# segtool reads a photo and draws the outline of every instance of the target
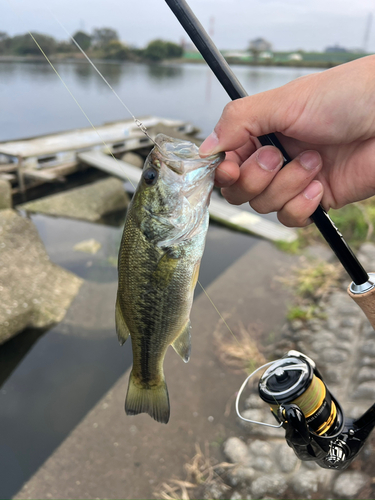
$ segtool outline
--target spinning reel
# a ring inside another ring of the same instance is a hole
[[[282,427],[286,430],[285,437],[288,444],[294,451],[299,459],[305,461],[314,461],[323,468],[336,469],[345,469],[357,455],[365,443],[375,425],[375,403],[358,419],[345,418],[341,405],[329,391],[316,367],[314,361],[298,351],[291,350],[281,359],[266,364],[254,371],[244,382],[237,396],[236,403],[236,410],[239,417],[248,422],[277,428]],[[250,378],[267,366],[259,381],[258,387],[259,395],[263,401],[269,404],[272,413],[279,425],[275,425],[254,421],[243,417],[239,411],[239,400]]]

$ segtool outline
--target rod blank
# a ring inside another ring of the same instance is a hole
[[[232,100],[242,98],[248,95],[222,55],[217,48],[199,21],[194,14],[185,0],[165,0],[168,5],[217,78]],[[322,206],[319,206],[311,217],[321,233],[355,284],[360,285],[364,283],[368,280],[368,275],[356,257],[351,249],[335,226]],[[275,146],[280,150],[284,157],[284,166],[292,160],[274,133],[257,137],[262,145],[271,145]]]

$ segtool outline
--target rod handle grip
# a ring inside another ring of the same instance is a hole
[[[351,292],[350,287],[348,287],[348,292],[349,296],[353,299],[362,310],[365,314],[374,329],[375,329],[375,287],[363,293],[355,294]]]

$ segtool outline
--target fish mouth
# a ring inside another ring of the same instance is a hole
[[[199,149],[194,143],[187,141],[170,137],[163,134],[158,134],[155,139],[155,146],[151,153],[151,163],[159,166],[161,161],[171,170],[179,175],[184,175],[202,168],[207,170],[211,170],[215,168],[224,160],[225,156],[223,152],[203,158],[199,157]]]

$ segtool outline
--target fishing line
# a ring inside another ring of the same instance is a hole
[[[27,31],[51,67],[75,102],[86,118],[92,127],[98,135],[104,145],[110,150],[108,145],[106,143],[101,137],[99,133],[94,125],[65,82],[46,54],[45,53],[40,45],[30,31]],[[198,282],[201,288],[228,330],[236,341],[241,348],[241,345],[239,341],[212,300],[208,293],[198,279]],[[113,89],[108,83],[88,57],[85,53],[84,55],[106,82],[111,89],[120,100],[122,102]],[[114,157],[113,153],[110,151],[110,155],[117,161],[119,160]],[[135,187],[129,178],[128,180],[135,190]],[[129,111],[132,117],[136,120],[133,114]],[[145,132],[148,138],[150,136]]]
[[[45,53],[42,48],[33,35],[30,31],[27,31],[45,58],[68,92],[83,114],[102,142],[106,147],[113,158],[120,164],[122,163],[115,157],[110,149],[110,147],[104,140],[86,113],[64,81],[61,76],[48,57]],[[134,189],[136,188],[128,177],[128,180]]]
[[[134,115],[120,97],[104,76],[88,56],[71,34],[68,31],[60,21],[53,13],[48,7],[49,13],[53,16],[56,21],[69,37],[80,51],[106,84],[111,90],[122,105],[127,111],[133,119],[135,123],[142,132],[158,147],[156,143],[149,135],[147,131],[147,127],[138,119]]]
[[[241,348],[241,345],[238,339],[237,339],[235,335],[220,312],[209,295],[208,293],[200,282],[199,279],[197,282],[200,286],[202,290],[203,291],[210,302],[221,319],[238,344]]]

